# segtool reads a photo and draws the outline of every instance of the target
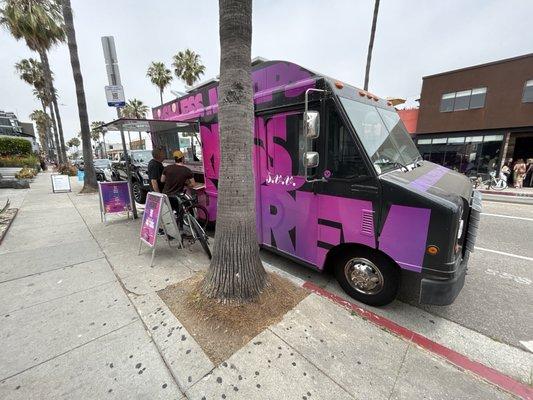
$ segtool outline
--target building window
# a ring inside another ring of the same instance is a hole
[[[431,143],[432,139],[419,139],[417,143],[420,145],[432,144]]]
[[[456,92],[442,94],[440,110],[442,112],[461,111],[471,109],[484,108],[487,89],[486,87],[482,87]],[[533,86],[532,91],[533,93]]]
[[[478,88],[472,89],[472,92],[470,102],[470,107],[468,108],[472,109],[483,108],[485,105],[485,100],[487,88],[485,87],[483,88]]]
[[[464,143],[465,139],[465,137],[450,137],[448,140],[448,144],[455,144]]]
[[[432,144],[445,144],[447,143],[447,139],[446,137],[444,138],[436,138],[432,139]]]
[[[523,95],[522,102],[526,103],[527,102],[533,102],[533,80],[530,80],[525,83],[525,85]]]
[[[442,112],[448,112],[453,111],[454,105],[455,93],[447,93],[442,95],[440,110]]]

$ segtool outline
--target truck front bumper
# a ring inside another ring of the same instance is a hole
[[[459,257],[456,263],[455,273],[448,278],[443,279],[439,277],[428,275],[422,277],[420,283],[419,301],[423,304],[438,305],[448,305],[453,303],[464,285],[465,279],[467,272],[467,266],[470,252],[466,251],[463,257]]]

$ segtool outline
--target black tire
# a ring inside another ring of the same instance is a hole
[[[133,181],[132,186],[133,196],[135,201],[140,204],[145,204],[146,202],[147,192],[146,192],[138,181]]]
[[[212,255],[208,244],[208,238],[205,232],[201,227],[197,220],[193,218],[192,219],[192,223],[194,231],[203,249],[207,255],[209,259],[212,259]]]
[[[340,285],[349,296],[363,303],[374,306],[383,306],[393,301],[396,297],[398,291],[400,280],[400,272],[398,266],[384,255],[367,249],[353,249],[345,252],[332,260],[334,269],[335,276]],[[361,279],[358,286],[354,281],[349,279],[348,275],[355,277],[351,279]],[[377,286],[372,288],[373,283]]]
[[[209,222],[209,218],[207,209],[203,206],[198,204],[195,204],[187,208],[187,212],[189,212],[196,220],[204,231],[205,231]]]

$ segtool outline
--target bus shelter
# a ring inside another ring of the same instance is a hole
[[[113,121],[106,123],[101,126],[102,130],[106,133],[113,132],[119,132],[121,137],[122,153],[125,155],[129,153],[131,149],[126,145],[125,132],[135,132],[139,133],[144,132],[148,133],[152,143],[152,147],[162,149],[165,153],[165,158],[171,159],[173,151],[179,149],[183,151],[191,164],[196,164],[201,169],[202,165],[198,150],[201,155],[201,143],[198,136],[199,126],[197,122],[180,122],[164,120],[120,118]],[[134,198],[132,190],[132,173],[131,158],[125,156],[124,159],[130,191],[131,198]],[[134,218],[138,218],[137,207],[133,200],[132,209]]]

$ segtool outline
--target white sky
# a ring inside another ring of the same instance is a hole
[[[405,97],[412,106],[420,93],[422,76],[533,52],[533,42],[531,34],[533,0],[381,0],[371,71],[369,90],[382,97],[392,96]],[[104,90],[107,80],[100,37],[106,35],[114,35],[121,75],[127,98],[138,98],[150,107],[160,104],[158,91],[145,76],[150,61],[163,61],[170,67],[172,55],[188,47],[199,53],[206,68],[205,80],[217,76],[219,67],[218,2],[213,0],[182,1],[178,0],[127,1],[123,0],[72,0],[79,51],[90,120],[111,121],[116,115],[115,110],[107,106]],[[374,0],[254,0],[252,56],[291,61],[362,88]],[[4,30],[0,30],[0,110],[14,111],[22,121],[29,121],[28,115],[40,105],[33,97],[31,88],[16,76],[13,65],[24,57],[39,57],[28,50],[23,42],[17,42]],[[49,56],[55,77],[66,139],[75,136],[80,129],[74,86],[67,46],[53,48]],[[183,84],[175,79],[170,88],[183,91]],[[170,101],[173,97],[167,88],[163,101]],[[111,142],[118,141],[118,137],[110,137]]]

